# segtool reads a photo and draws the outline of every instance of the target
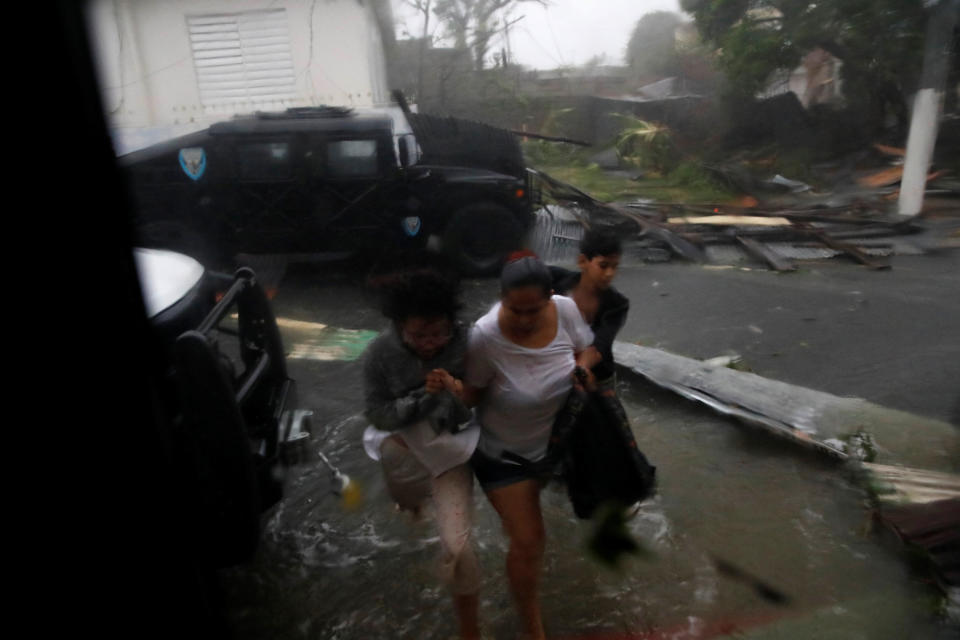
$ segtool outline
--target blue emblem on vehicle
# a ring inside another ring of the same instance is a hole
[[[411,216],[409,217],[405,217],[402,221],[402,226],[406,234],[411,237],[415,237],[419,232],[421,228],[421,219],[416,216]]]
[[[184,148],[179,150],[179,161],[182,168],[186,175],[195,181],[200,179],[204,173],[206,168],[206,158],[204,148]]]

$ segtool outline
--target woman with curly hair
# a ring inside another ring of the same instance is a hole
[[[479,568],[471,543],[473,500],[473,475],[469,462],[479,438],[479,427],[470,425],[471,411],[461,402],[467,332],[455,319],[459,308],[456,283],[433,268],[421,268],[394,275],[381,283],[384,296],[383,311],[392,325],[371,343],[364,355],[365,413],[372,425],[364,435],[366,450],[381,461],[389,492],[400,508],[419,514],[426,502],[432,502],[442,548],[441,578],[451,586],[462,639],[479,639],[478,608]]]

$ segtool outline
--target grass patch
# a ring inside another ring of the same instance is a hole
[[[605,171],[596,165],[531,165],[537,169],[582,190],[598,200],[606,202],[628,202],[640,199],[647,199],[667,203],[696,203],[725,204],[734,202],[735,195],[718,185],[698,167],[691,168],[685,162],[675,171],[666,177],[653,174],[648,174],[638,179],[632,179],[628,176]]]

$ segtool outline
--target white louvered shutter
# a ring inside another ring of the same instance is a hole
[[[273,102],[295,98],[295,82],[286,9],[279,9],[226,14],[187,16],[187,23],[202,105],[206,107],[217,107],[234,103]]]

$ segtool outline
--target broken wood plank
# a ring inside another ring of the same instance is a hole
[[[895,147],[887,145],[877,143],[873,145],[875,149],[887,155],[902,157],[905,157],[907,151],[903,148]]]
[[[823,232],[814,232],[813,235],[819,239],[826,246],[830,248],[841,252],[851,257],[857,261],[871,269],[877,270],[890,269],[891,267],[890,263],[870,256],[854,245],[842,242]]]
[[[876,188],[890,186],[901,181],[904,170],[903,166],[893,166],[860,178],[856,182],[863,187],[871,187]]]
[[[775,226],[788,226],[792,224],[786,217],[768,216],[719,215],[674,217],[666,219],[669,224],[695,224],[718,225]]]
[[[868,484],[882,503],[922,503],[948,499],[960,499],[960,475],[905,467],[901,466],[870,463],[864,463],[862,466],[868,477]]]
[[[903,172],[903,166],[894,166],[861,178],[857,180],[859,185],[869,187],[880,187],[891,186],[901,181]],[[929,182],[949,173],[947,170],[938,170],[927,175],[926,182]]]
[[[894,506],[881,506],[876,517],[895,534],[903,544],[916,548],[925,554],[931,566],[938,585],[946,593],[955,592],[960,586],[960,563],[958,559],[957,550],[960,545],[960,498],[951,498],[942,500]]]
[[[593,145],[590,142],[562,137],[544,135],[520,130],[509,130],[509,132],[517,136],[525,137],[555,142],[567,143],[585,147],[589,147]]]
[[[746,208],[730,205],[661,204],[657,203],[630,203],[623,206],[633,209],[665,211],[671,210],[676,212],[673,217],[684,217],[679,214],[687,213],[705,216],[723,214],[762,217],[784,218],[791,221],[823,222],[828,223],[858,225],[872,225],[878,223],[878,218],[864,215],[850,214],[861,210],[853,206],[827,207],[808,209],[780,209],[772,210]]]
[[[794,227],[744,228],[736,230],[737,235],[756,239],[763,242],[809,242],[814,241],[823,244],[818,237],[809,233],[810,229],[827,233],[835,240],[883,238],[918,233],[923,228],[909,223],[899,224],[877,223],[869,226],[841,229],[832,228],[828,231],[798,224]],[[715,232],[704,231],[685,233],[684,237],[699,244],[734,243],[734,239],[729,233],[717,231]]]
[[[781,255],[772,249],[753,239],[736,235],[736,240],[747,252],[764,261],[775,270],[779,272],[785,272],[796,271],[797,267],[792,261]]]
[[[707,261],[704,251],[688,239],[659,223],[644,217],[626,208],[608,203],[607,208],[634,221],[640,227],[641,235],[656,239],[666,244],[673,252],[682,257],[697,263],[703,263]]]

